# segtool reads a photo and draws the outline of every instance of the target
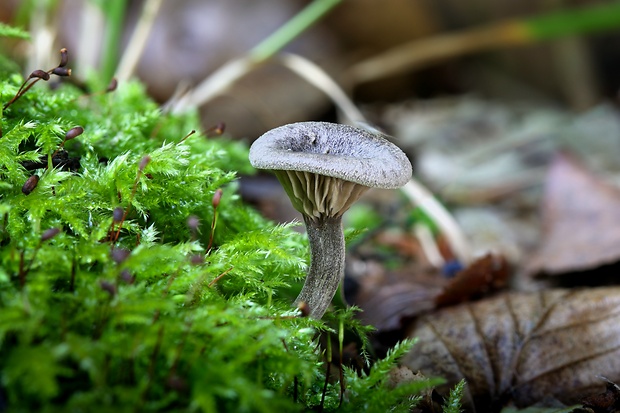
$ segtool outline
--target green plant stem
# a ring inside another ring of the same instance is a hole
[[[319,319],[323,316],[334,296],[344,274],[345,244],[341,216],[315,220],[304,215],[311,253],[311,264],[304,284],[300,293],[295,302],[296,306],[303,301],[307,304],[310,311],[309,315],[314,318]]]
[[[332,362],[332,354],[331,341],[331,337],[329,332],[327,332],[326,347],[326,362],[327,360],[326,366],[327,366],[325,374],[325,379],[320,403],[319,408],[319,413],[323,412],[325,401],[325,397],[327,393],[327,387],[329,383],[330,374],[330,370]]]
[[[126,7],[126,0],[108,0],[102,5],[106,18],[106,26],[103,50],[101,73],[102,82],[105,86],[109,83],[113,76],[117,66],[119,56],[120,40],[122,33]]]
[[[221,93],[260,64],[278,52],[305,30],[313,24],[342,0],[316,0],[252,49],[244,56],[229,61],[201,82],[186,96],[173,103],[171,107],[172,112],[179,113],[203,105]]]
[[[285,24],[261,42],[251,50],[249,54],[255,61],[260,62],[269,58],[279,51],[317,21],[325,14],[343,0],[315,0]]]
[[[215,230],[217,223],[218,216],[218,212],[217,207],[214,207],[213,217],[212,220],[211,227],[211,231],[208,243],[208,245],[206,249],[206,254],[209,254],[212,248],[213,244]]]

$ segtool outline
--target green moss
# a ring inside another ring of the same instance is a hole
[[[323,358],[316,332],[330,330],[326,323],[295,316],[285,290],[304,276],[308,249],[304,238],[287,227],[270,223],[240,201],[234,182],[237,171],[249,171],[246,147],[223,138],[213,139],[199,133],[182,140],[189,131],[200,128],[195,114],[179,116],[162,113],[137,83],[123,84],[113,93],[89,96],[67,84],[50,91],[42,81],[2,112],[0,146],[0,411],[225,411],[301,411],[315,407],[322,396],[325,377]],[[356,390],[345,410],[355,410],[370,392],[381,400],[398,406],[409,405],[409,395],[391,392],[375,375],[360,377],[348,370],[345,376]],[[1,74],[0,101],[9,102],[23,81],[18,74]],[[214,211],[211,199],[218,188],[224,188],[212,248],[208,248]],[[350,328],[364,335],[368,329],[356,324],[350,311],[337,315]],[[338,410],[340,394],[332,389],[326,394],[325,409]],[[65,132],[76,126],[83,126],[84,134],[63,144]],[[35,174],[41,179],[27,196],[21,191],[25,181]],[[45,167],[55,153],[64,156],[65,166]],[[198,217],[200,224],[196,230],[186,224],[189,216]],[[50,239],[45,232],[53,227],[62,230]],[[393,356],[382,368],[381,373],[396,360]]]

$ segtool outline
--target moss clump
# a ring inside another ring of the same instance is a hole
[[[137,83],[129,83],[112,93],[88,96],[70,85],[60,85],[55,91],[38,84],[1,113],[0,162],[0,411],[208,411],[301,411],[318,406],[324,394],[325,368],[315,332],[330,330],[323,322],[297,316],[280,292],[303,276],[307,257],[306,241],[287,227],[271,224],[242,203],[235,192],[236,171],[248,171],[247,149],[241,144],[197,134],[182,139],[190,130],[199,128],[196,115],[173,116],[162,112]],[[376,411],[395,406],[405,411],[412,402],[405,391],[392,392],[383,385],[386,367],[395,361],[395,355],[381,369],[361,377],[347,370],[345,375],[352,384],[349,402],[340,406],[339,386],[329,384],[323,402],[325,408],[358,411],[360,403],[372,410],[367,401],[377,400]],[[10,102],[23,80],[19,74],[1,73],[0,102]],[[214,195],[219,188],[225,189],[217,208],[217,225],[213,235]],[[79,137],[65,141],[65,133],[78,125],[85,130]],[[351,312],[339,314],[344,323],[352,324]],[[370,398],[364,392],[380,396]]]

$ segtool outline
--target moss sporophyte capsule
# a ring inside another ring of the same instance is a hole
[[[22,187],[22,193],[25,195],[29,195],[37,187],[39,180],[39,176],[37,175],[31,175],[26,181]]]

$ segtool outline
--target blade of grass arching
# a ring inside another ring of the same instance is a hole
[[[229,61],[210,75],[178,101],[165,105],[175,112],[181,112],[204,104],[224,91],[240,78],[251,71],[255,67],[269,58],[279,51],[317,21],[342,0],[315,0],[285,24],[243,56]]]
[[[299,13],[252,49],[249,54],[255,61],[263,61],[272,56],[310,27],[334,7],[339,4],[342,0],[315,0]]]
[[[102,84],[107,85],[112,78],[116,69],[118,62],[121,36],[123,32],[126,7],[126,0],[109,0],[100,3],[106,17],[106,26],[105,30],[102,54],[101,75]]]
[[[411,41],[353,65],[343,77],[353,85],[382,78],[399,73],[426,67],[440,60],[482,51],[503,49],[510,47],[534,43],[564,36],[586,34],[608,30],[615,27],[620,27],[620,2],[615,2],[589,7],[560,11],[530,18],[509,20],[469,29],[459,32],[442,34],[428,38]]]

